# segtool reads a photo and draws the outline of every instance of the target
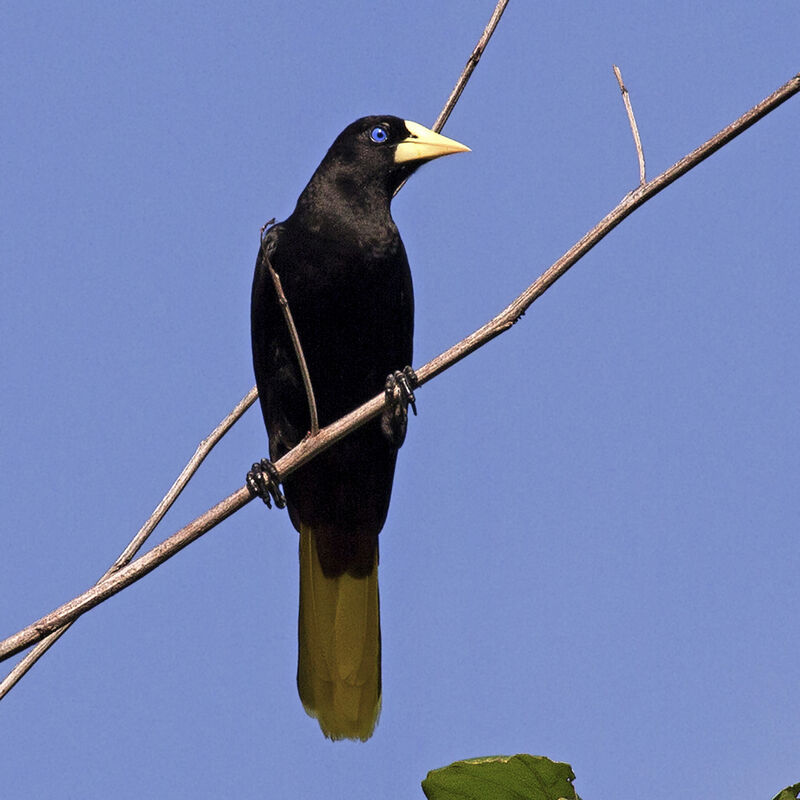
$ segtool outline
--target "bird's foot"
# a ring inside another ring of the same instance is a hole
[[[410,405],[413,413],[417,414],[414,392],[413,391],[419,384],[416,374],[410,366],[406,366],[402,371],[398,370],[388,375],[385,382],[385,391],[386,405],[381,418],[381,425],[382,431],[391,444],[398,448],[402,445],[406,435],[408,417],[407,410]]]
[[[260,497],[267,506],[271,508],[273,499],[277,508],[285,508],[286,500],[280,488],[280,477],[274,464],[269,459],[263,459],[253,464],[246,477],[246,485],[253,497]]]

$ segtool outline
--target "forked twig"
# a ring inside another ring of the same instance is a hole
[[[669,185],[800,91],[800,73],[735,121],[651,181],[631,192],[601,221],[499,314],[479,329],[416,371],[420,384],[427,382],[515,324],[534,301],[630,214]],[[148,573],[250,501],[252,497],[247,487],[242,487],[153,549],[86,592],[0,643],[0,661],[34,644]],[[380,394],[338,421],[322,429],[316,437],[306,439],[274,464],[282,475],[287,475],[381,412],[385,403],[384,395]]]
[[[638,159],[640,176],[640,186],[643,186],[646,182],[645,160],[637,123],[633,111],[629,93],[627,88],[623,82],[621,72],[617,66],[613,64],[613,69],[621,91],[629,122],[632,132],[635,144]]]

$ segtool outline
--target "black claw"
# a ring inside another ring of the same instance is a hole
[[[418,384],[418,379],[416,374],[410,366],[406,366],[402,371],[398,370],[388,375],[385,384],[385,394],[387,404],[393,406],[402,405],[404,408],[410,405],[415,416],[417,414],[416,405],[413,390]]]
[[[280,477],[274,464],[266,458],[253,464],[246,477],[246,484],[252,496],[259,496],[270,509],[273,499],[277,508],[285,508],[286,500],[280,489]]]
[[[402,376],[401,385],[406,395],[407,402],[411,407],[415,417],[417,412],[413,390],[418,387],[419,383],[418,377],[411,366],[406,366],[402,371]]]
[[[402,446],[407,432],[407,410],[409,405],[417,415],[415,399],[413,389],[419,385],[418,378],[411,367],[406,367],[401,371],[394,371],[387,376],[385,383],[385,399],[386,405],[381,420],[381,428],[384,435],[393,447],[398,448]]]

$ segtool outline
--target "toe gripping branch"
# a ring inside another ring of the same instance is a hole
[[[381,429],[388,442],[395,448],[401,447],[405,439],[408,419],[407,409],[410,404],[415,416],[417,412],[413,390],[418,384],[418,378],[411,367],[406,367],[401,371],[395,371],[387,376],[385,384],[385,406],[381,419]]]
[[[271,509],[273,499],[277,508],[285,508],[286,500],[280,488],[280,477],[274,464],[266,458],[253,464],[246,477],[246,485],[253,497],[259,497]]]
[[[417,412],[413,389],[419,385],[418,377],[411,366],[407,366],[401,371],[399,370],[389,374],[386,380],[385,389],[386,403],[391,406],[401,405],[404,409],[410,405],[415,416]]]

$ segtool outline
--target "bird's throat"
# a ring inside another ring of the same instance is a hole
[[[306,227],[324,237],[335,239],[340,243],[344,241],[357,242],[362,246],[369,243],[380,244],[394,239],[397,235],[397,229],[391,215],[391,192],[388,187],[362,184],[346,171],[335,175],[315,176],[300,198],[294,216],[301,218]]]

